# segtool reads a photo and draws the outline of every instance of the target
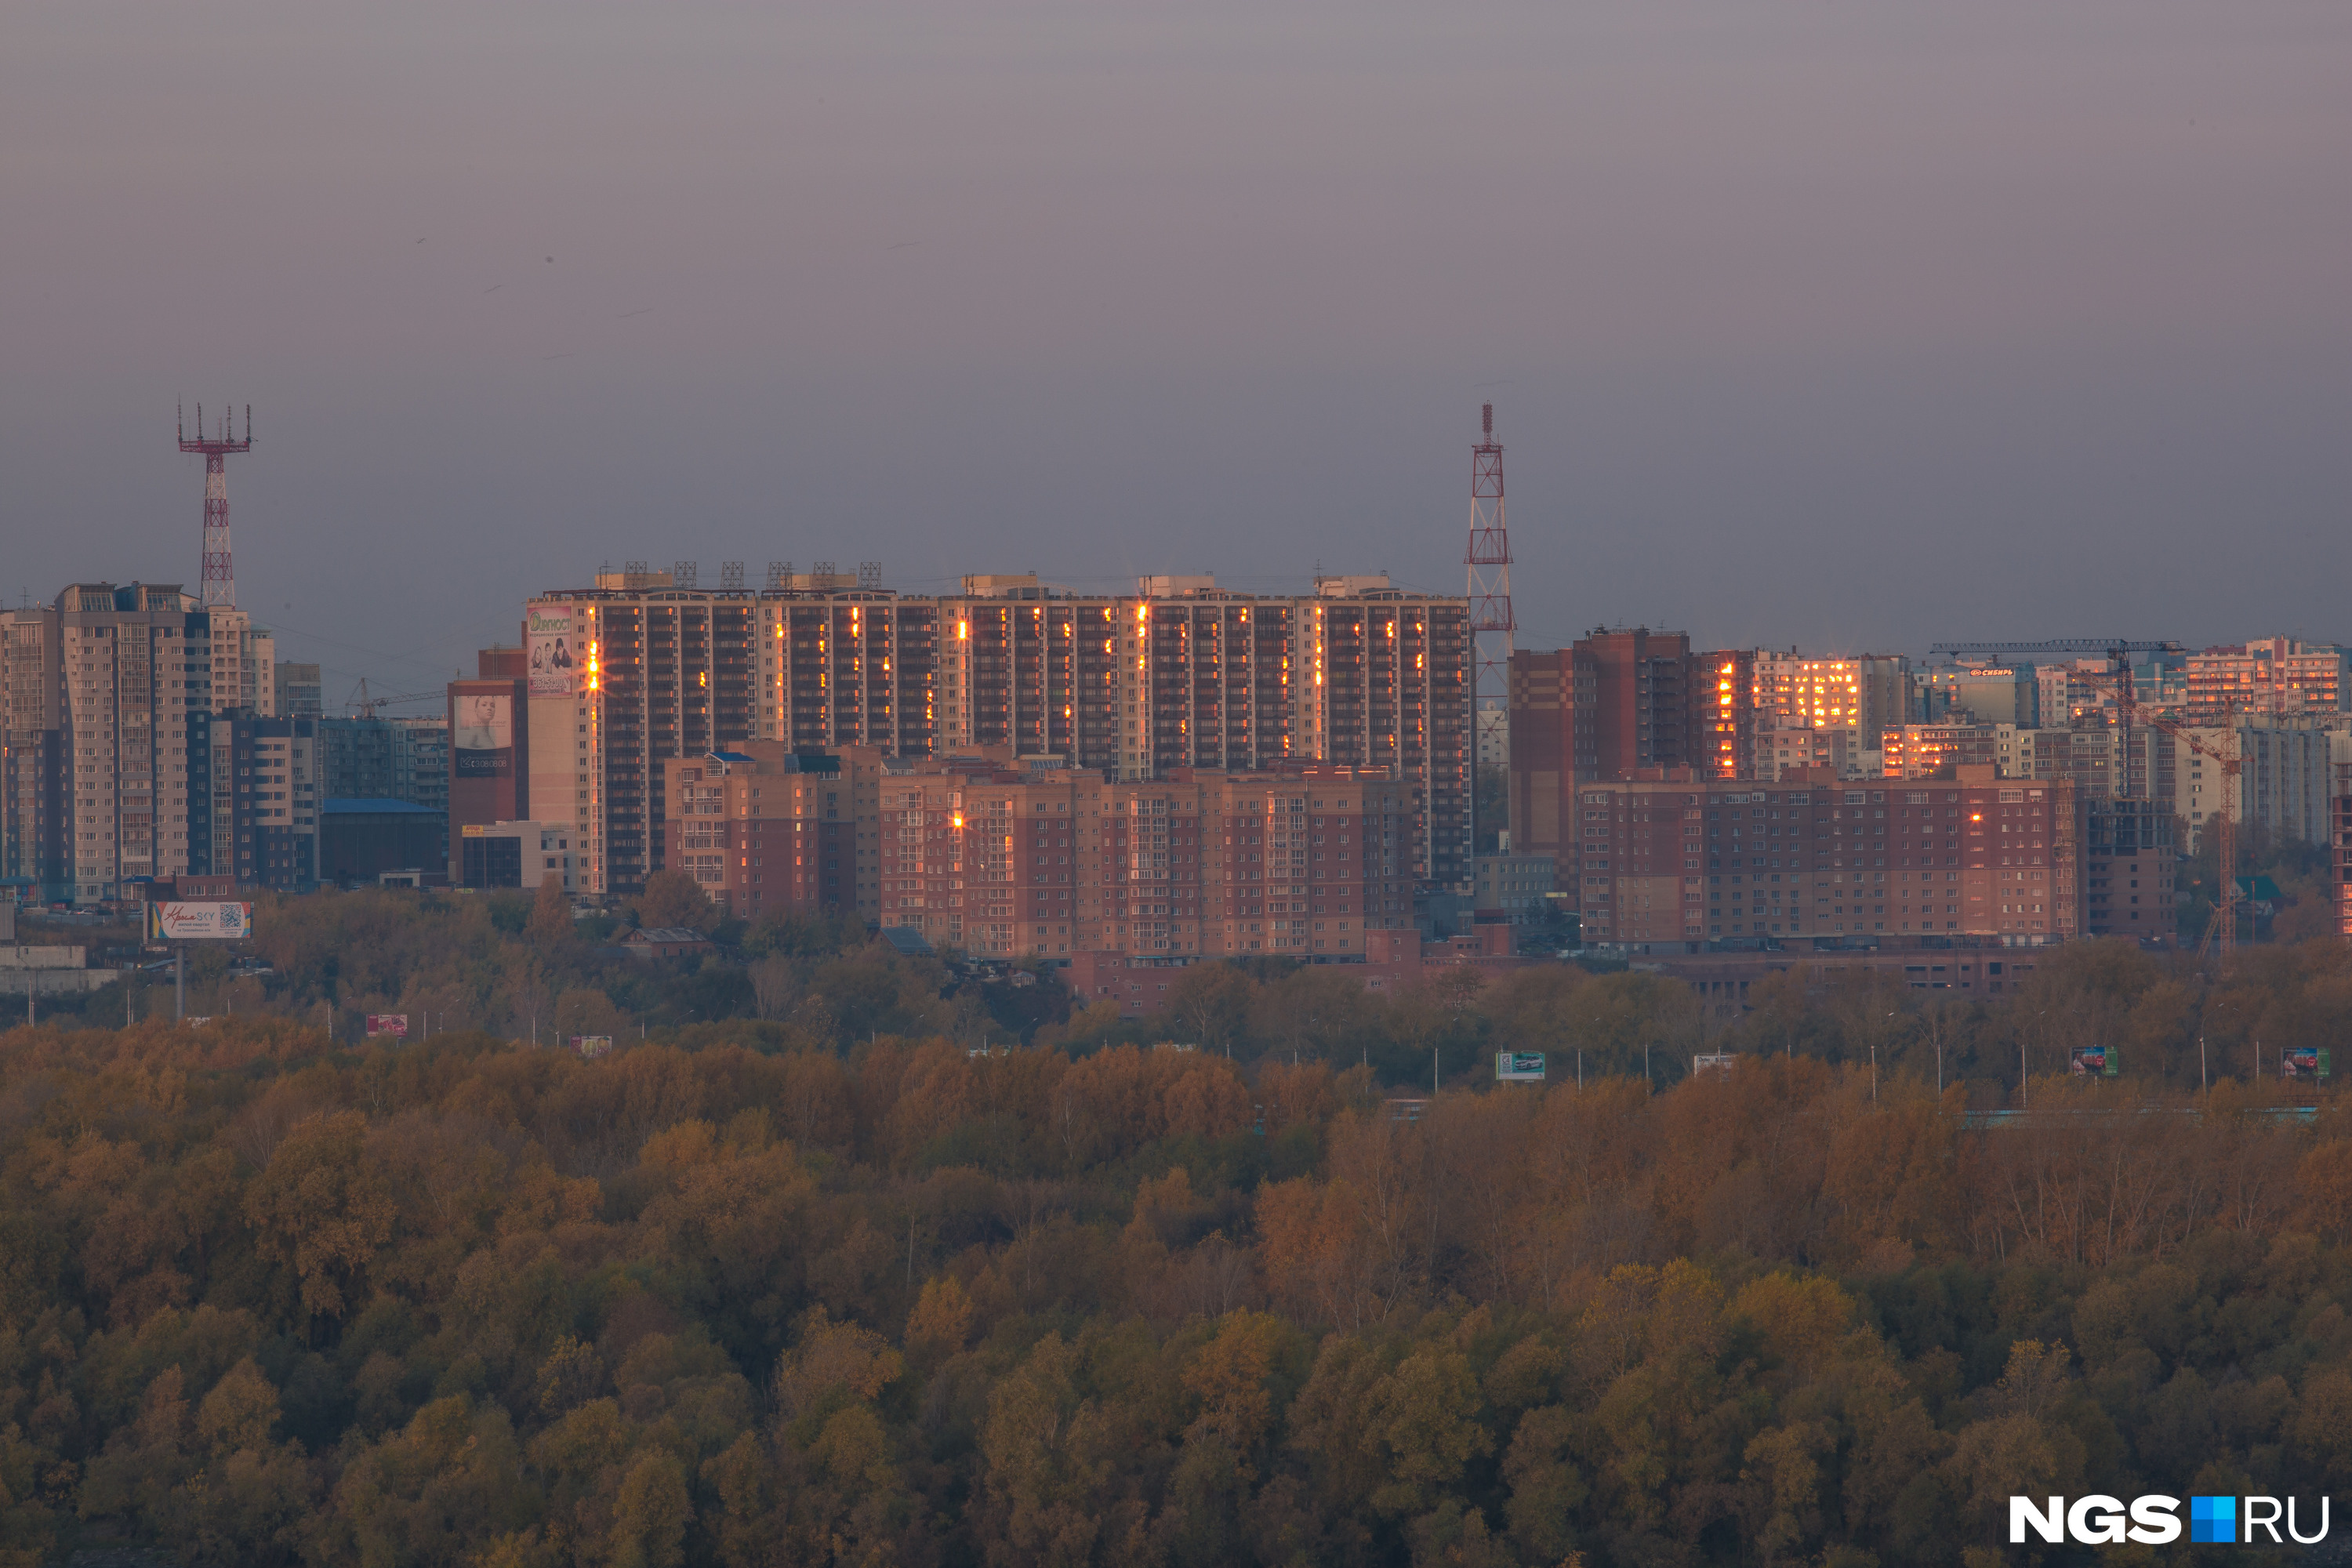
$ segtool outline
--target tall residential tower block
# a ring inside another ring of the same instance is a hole
[[[1221,590],[1211,577],[1143,577],[1134,594],[1074,594],[1026,575],[967,576],[955,595],[906,597],[865,580],[814,575],[765,590],[679,588],[672,573],[602,574],[593,588],[541,595],[524,607],[530,819],[570,821],[586,851],[583,891],[628,893],[667,862],[664,764],[769,740],[800,752],[866,747],[899,759],[991,750],[1135,783],[1189,770],[1252,771],[1320,763],[1383,771],[1402,785],[1412,813],[1407,874],[1417,883],[1455,887],[1470,876],[1470,634],[1465,599],[1395,589],[1385,576],[1321,576],[1306,595],[1250,595]]]

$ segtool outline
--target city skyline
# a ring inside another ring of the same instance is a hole
[[[892,585],[922,592],[966,572],[1042,570],[1091,588],[1150,573],[1215,571],[1232,586],[1296,587],[1320,563],[1444,592],[1458,581],[1470,443],[1488,400],[1510,465],[1522,646],[1561,646],[1595,624],[1650,623],[1712,645],[1914,651],[1929,637],[2343,635],[2326,587],[2347,564],[2340,504],[2352,473],[2331,417],[2351,390],[2331,267],[2352,223],[2332,153],[2352,128],[2339,83],[2352,20],[2331,11],[2097,4],[2054,17],[2018,4],[1908,17],[1762,17],[1740,9],[1484,7],[1440,21],[1402,11],[1113,16],[1047,5],[983,20],[926,5],[824,21],[690,7],[654,24],[619,8],[480,18],[431,6],[357,21],[266,6],[30,10],[0,71],[15,374],[0,398],[16,590],[40,597],[69,580],[197,581],[201,464],[163,444],[174,398],[254,405],[257,444],[230,464],[242,601],[295,658],[413,689],[502,633],[511,601],[627,559],[879,559]]]

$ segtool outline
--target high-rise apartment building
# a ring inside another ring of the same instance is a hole
[[[215,605],[210,612],[210,653],[209,685],[211,710],[215,715],[245,711],[262,716],[275,716],[279,712],[274,637],[268,631],[255,626],[248,612],[224,605]]]
[[[1690,685],[1693,721],[1699,734],[1692,762],[1707,777],[1727,781],[1751,776],[1758,723],[1754,682],[1755,653],[1751,650],[1721,650],[1695,655]]]
[[[65,589],[51,605],[6,613],[7,656],[0,663],[0,708],[7,714],[5,858],[10,874],[49,897],[89,902],[133,898],[150,879],[209,872],[206,799],[210,772],[204,722],[208,705],[209,643],[205,613],[176,585],[81,584]]]
[[[527,711],[530,738],[529,820],[571,822],[576,853],[585,852],[582,890],[593,894],[636,889],[659,861],[663,761],[734,748],[753,738],[758,719],[758,607],[750,593],[673,589],[667,574],[606,574],[593,589],[542,595],[525,607]]]
[[[2168,802],[2136,799],[2091,798],[2085,800],[2084,932],[2094,936],[2117,935],[2144,939],[2167,939],[2177,934],[2178,916],[2174,893],[2174,815]]]
[[[2347,754],[2352,737],[2323,729],[2312,720],[2272,721],[2248,720],[2232,728],[2198,728],[2189,731],[2206,750],[2181,745],[2174,750],[2169,801],[2187,825],[2190,853],[2201,845],[2204,829],[2217,815],[2226,814],[2242,826],[2252,824],[2311,845],[2326,843],[2332,820],[2332,764],[2336,754]],[[2236,756],[2240,764],[2234,795],[2219,756]]]
[[[2000,777],[2071,781],[2083,799],[2151,799],[2168,804],[2173,800],[2175,742],[2170,734],[2146,724],[2128,730],[2091,721],[2075,727],[2035,729],[2008,723],[1943,723],[1893,726],[1884,735],[1884,776],[1894,780],[1950,778],[1956,766],[1991,765]]]
[[[319,863],[319,753],[315,721],[236,713],[219,715],[209,721],[213,875],[236,877],[238,885],[290,892],[310,891],[317,885]]]
[[[5,647],[0,649],[0,875],[28,897],[45,901],[70,897],[66,855],[71,780],[61,637],[56,609],[46,607],[0,612]]]
[[[331,718],[316,721],[322,798],[397,800],[435,810],[447,810],[449,785],[449,731],[447,718],[438,715],[426,718]]]
[[[394,798],[446,815],[450,773],[450,731],[446,714],[397,716],[390,721],[395,731],[394,778],[397,792]]]
[[[1877,750],[1884,729],[1909,719],[1911,676],[1907,657],[1870,654],[1842,658],[1808,658],[1792,649],[1786,654],[1759,649],[1752,658],[1753,700],[1759,728],[1769,722],[1783,728],[1853,729],[1859,732],[1859,750]]]
[[[868,579],[820,571],[783,578],[777,588],[758,596],[757,695],[751,714],[751,734],[807,750],[866,745],[889,755],[924,755],[931,752],[937,731],[934,707],[939,616],[932,600],[901,597]]]
[[[1812,659],[1793,651],[1756,650],[1745,658],[1751,720],[1737,777],[1774,782],[1796,773],[1825,769],[1841,777],[1875,776],[1881,770],[1884,732],[1906,716],[1910,683],[1907,660],[1888,655]]]
[[[2330,811],[2334,831],[2327,855],[2329,873],[2335,887],[2338,934],[2352,939],[2352,753],[2339,752],[2330,760],[2333,786]]]
[[[2343,711],[2352,704],[2352,655],[2338,646],[2309,644],[2287,637],[2272,637],[2239,645],[2210,647],[2187,657],[2187,720],[2193,724],[2226,726],[2231,718],[2276,711],[2297,714]]]
[[[767,739],[809,749],[855,744],[919,755],[929,748],[929,643],[937,617],[928,601],[903,601],[887,591],[829,575],[764,593],[674,587],[671,573],[635,572],[600,574],[593,589],[546,595],[527,605],[524,645],[530,819],[572,823],[583,893],[631,892],[664,863],[664,763]]]
[[[1733,659],[1710,655],[1703,667],[1693,660],[1686,634],[1600,628],[1566,649],[1515,651],[1510,663],[1511,760],[1508,812],[1516,850],[1556,855],[1565,873],[1574,839],[1575,795],[1582,784],[1630,777],[1658,767],[1718,772],[1723,722],[1735,736],[1744,721],[1737,709],[1723,719],[1720,667]]]
[[[966,577],[961,595],[940,601],[940,749],[948,752],[999,745],[1132,781],[1168,777],[1181,767],[1244,771],[1311,762],[1390,769],[1418,798],[1414,876],[1450,886],[1469,876],[1470,727],[1466,600],[1396,589],[1385,575],[1318,577],[1312,595],[1267,595],[1221,590],[1212,575],[1141,577],[1135,595],[1064,595],[1026,575]]]
[[[1584,786],[1578,795],[1578,847],[1572,874],[1564,857],[1562,887],[1573,894],[1588,941],[1632,942],[1748,939],[1973,934],[2031,945],[2079,935],[2083,928],[2081,811],[2071,784],[1997,780],[1989,766],[1969,766],[1955,780],[1864,787],[1827,777],[1766,787],[1689,777],[1656,777]]]
[[[278,660],[275,668],[275,700],[273,705],[277,716],[318,719],[322,717],[322,675],[319,664]]]
[[[993,749],[1131,781],[1161,779],[1183,768],[1259,769],[1315,762],[1391,769],[1414,804],[1413,877],[1447,885],[1468,877],[1471,752],[1466,601],[1397,591],[1382,577],[1319,579],[1313,595],[1223,595],[1209,578],[1144,578],[1134,595],[1076,595],[1024,577],[968,577],[956,595],[901,598],[872,581],[824,573],[783,578],[765,592],[677,589],[667,573],[601,575],[596,589],[544,595],[526,606],[531,820],[571,820],[586,849],[586,891],[627,892],[665,862],[663,764],[770,739],[799,752],[867,747],[899,759]]]
[[[1507,696],[1498,695],[1481,698],[1476,714],[1476,747],[1477,765],[1481,771],[1507,769],[1509,756],[1509,712]]]

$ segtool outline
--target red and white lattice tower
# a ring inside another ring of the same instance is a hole
[[[244,437],[232,439],[233,412],[224,415],[213,437],[205,437],[200,404],[196,410],[197,437],[188,438],[183,416],[178,432],[180,451],[203,454],[206,459],[201,585],[202,603],[206,609],[234,607],[236,600],[224,457],[251,449],[250,406],[247,405]]]
[[[1516,626],[1510,587],[1511,557],[1506,524],[1502,447],[1493,441],[1494,408],[1487,403],[1482,409],[1483,441],[1474,447],[1471,512],[1465,559],[1472,641],[1473,758],[1475,766],[1479,705],[1483,698],[1507,699]]]

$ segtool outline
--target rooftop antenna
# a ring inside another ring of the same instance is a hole
[[[195,408],[196,437],[192,440],[186,434],[184,415],[175,408],[179,450],[206,457],[201,581],[201,599],[205,609],[234,607],[236,600],[224,457],[249,450],[252,444],[250,405],[245,406],[245,434],[241,439],[234,436],[233,408],[221,416],[215,437],[205,438],[200,404]]]

